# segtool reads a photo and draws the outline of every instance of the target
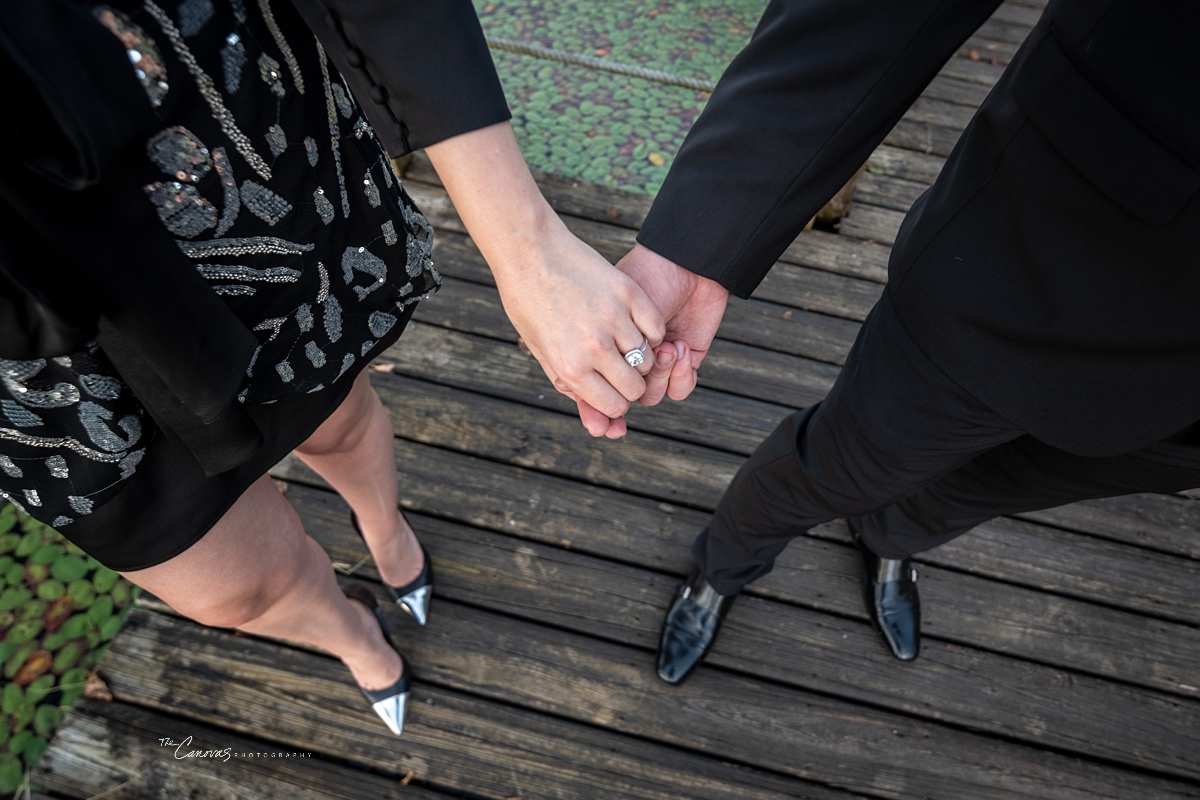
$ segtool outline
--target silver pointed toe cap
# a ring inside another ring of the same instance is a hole
[[[407,704],[411,692],[403,692],[373,703],[373,709],[395,735],[401,735],[403,729]]]
[[[397,599],[397,603],[420,625],[425,626],[428,617],[433,588],[432,584],[427,584]]]

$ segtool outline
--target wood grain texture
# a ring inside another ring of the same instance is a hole
[[[1200,701],[1182,699],[966,647],[927,639],[920,660],[910,665],[897,665],[865,622],[749,596],[737,604],[714,651],[705,663],[849,699],[1035,744],[1191,778],[1200,778],[1193,752],[1200,743]],[[501,533],[486,534],[459,524],[413,515],[412,520],[438,566],[439,595],[537,622],[648,649],[656,647],[660,615],[676,585],[676,578]],[[290,497],[309,531],[330,551],[352,564],[367,554],[357,536],[348,531],[344,517],[329,519],[319,490],[297,487]],[[370,565],[357,574],[379,579]]]

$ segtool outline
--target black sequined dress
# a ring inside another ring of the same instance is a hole
[[[336,408],[368,361],[397,339],[417,300],[433,293],[440,281],[430,257],[432,231],[404,191],[368,120],[315,37],[286,0],[147,0],[87,6],[96,36],[139,84],[153,122],[144,139],[125,148],[106,167],[107,175],[121,175],[129,191],[109,190],[112,226],[98,228],[94,212],[77,231],[58,226],[54,188],[26,206],[19,181],[6,180],[7,215],[29,228],[4,227],[6,239],[57,230],[76,248],[110,250],[113,240],[133,242],[130,273],[114,272],[135,293],[158,275],[188,277],[196,303],[216,298],[253,337],[242,351],[230,351],[243,377],[221,418],[244,420],[238,425],[211,424],[213,435],[239,438],[228,447],[242,453],[231,470],[205,465],[164,414],[149,414],[101,343],[88,342],[75,352],[38,359],[0,360],[0,494],[64,534],[109,567],[130,571],[163,562],[197,541],[255,479],[302,441]],[[178,322],[198,352],[205,352],[206,322],[203,314]],[[39,175],[28,174],[29,194],[43,191]],[[189,310],[188,297],[159,295]],[[63,251],[62,241],[46,241],[45,252]]]

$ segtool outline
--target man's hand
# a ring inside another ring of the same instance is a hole
[[[707,353],[723,315],[729,292],[719,284],[685,269],[640,244],[636,245],[616,266],[638,283],[666,320],[666,327],[662,345],[655,349],[655,366],[646,377],[646,389],[639,401],[645,405],[656,405],[665,395],[677,400],[685,399],[696,386],[696,372]]]

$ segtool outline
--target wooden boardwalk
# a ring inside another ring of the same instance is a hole
[[[515,340],[487,271],[427,165],[418,160],[405,183],[438,229],[436,261],[447,280],[442,294],[426,304],[372,377],[391,413],[405,508],[437,566],[437,591],[430,627],[419,630],[395,610],[389,614],[418,678],[405,735],[395,740],[369,712],[342,665],[321,653],[192,624],[149,598],[135,611],[98,668],[115,700],[86,700],[68,717],[34,777],[52,797],[162,798],[605,798],[739,800],[915,798],[946,800],[1160,800],[1200,797],[1200,506],[1184,496],[1137,496],[1000,519],[918,558],[925,638],[920,660],[903,665],[888,654],[860,607],[857,559],[842,521],[820,527],[786,551],[775,570],[740,598],[708,663],[683,687],[666,687],[653,674],[653,652],[663,609],[690,562],[689,545],[739,464],[782,415],[823,397],[882,285],[891,239],[906,208],[933,179],[967,119],[1038,16],[1038,9],[1010,0],[956,56],[875,154],[842,230],[803,234],[750,301],[734,301],[691,400],[633,412],[626,440],[592,440]],[[543,175],[540,185],[573,230],[614,261],[630,247],[649,200]],[[343,566],[365,555],[341,500],[298,462],[288,459],[275,470],[308,529]],[[231,748],[233,758],[181,758],[160,739],[193,740],[180,751]],[[345,580],[378,580],[370,563]]]

